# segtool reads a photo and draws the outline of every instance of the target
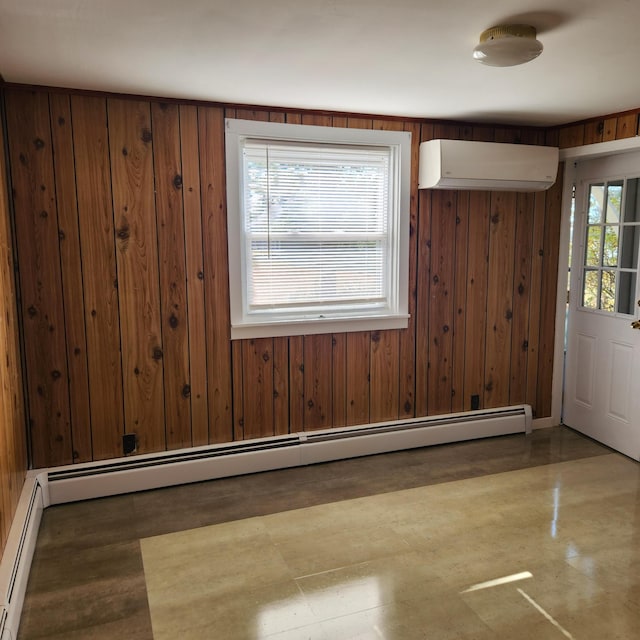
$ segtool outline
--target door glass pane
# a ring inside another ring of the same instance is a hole
[[[627,271],[619,273],[619,286],[617,312],[634,316],[635,311],[634,300],[635,302],[636,280],[636,272],[625,272]]]
[[[636,225],[625,225],[623,230],[621,264],[619,265],[623,268],[632,269],[637,269],[639,243],[640,239],[640,227]]]
[[[618,240],[619,226],[605,226],[604,244],[603,251],[603,257],[602,264],[605,266],[617,266],[618,258]]]
[[[589,200],[584,240],[582,308],[635,316],[636,283],[640,256],[640,177],[589,185]]]
[[[607,223],[619,223],[620,220],[621,204],[623,181],[618,181],[607,184],[607,191],[606,220]]]
[[[597,309],[598,295],[598,279],[599,271],[585,270],[584,274],[583,295],[582,306],[586,308]]]
[[[604,206],[604,184],[594,184],[590,186],[588,218],[588,224],[599,224],[602,220],[602,213]]]
[[[625,222],[640,222],[640,203],[638,200],[639,195],[638,184],[639,178],[627,179],[625,202],[625,214],[624,218]]]
[[[601,258],[601,249],[602,227],[598,226],[589,226],[587,232],[587,239],[585,261],[585,266],[599,266]]]
[[[606,311],[613,312],[615,308],[616,272],[614,271],[602,271],[601,280],[601,292],[599,309]]]

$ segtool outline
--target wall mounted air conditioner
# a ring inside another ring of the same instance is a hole
[[[420,143],[419,188],[474,190],[539,191],[547,189],[555,182],[558,170],[559,148],[531,145],[436,139]]]

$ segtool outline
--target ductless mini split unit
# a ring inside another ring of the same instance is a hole
[[[437,139],[420,143],[419,189],[489,190],[534,192],[548,189],[555,182],[558,170],[559,154],[558,148],[545,146]]]

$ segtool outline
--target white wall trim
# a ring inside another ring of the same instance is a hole
[[[554,427],[560,424],[555,418],[551,417],[546,417],[544,418],[534,419],[532,422],[532,430],[537,430]]]
[[[564,168],[559,247],[558,264],[558,274],[556,298],[556,310],[552,391],[552,407],[550,419],[554,425],[561,424],[564,378],[564,353],[567,287],[570,233],[570,223],[571,207],[575,168],[573,162],[567,161]]]
[[[633,137],[567,148],[560,150],[560,161],[591,159],[604,156],[636,151],[640,149],[640,136]]]

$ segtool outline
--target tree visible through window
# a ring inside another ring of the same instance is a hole
[[[636,287],[640,213],[638,204],[638,178],[592,183],[589,187],[583,278],[582,306],[587,309],[632,315]]]

